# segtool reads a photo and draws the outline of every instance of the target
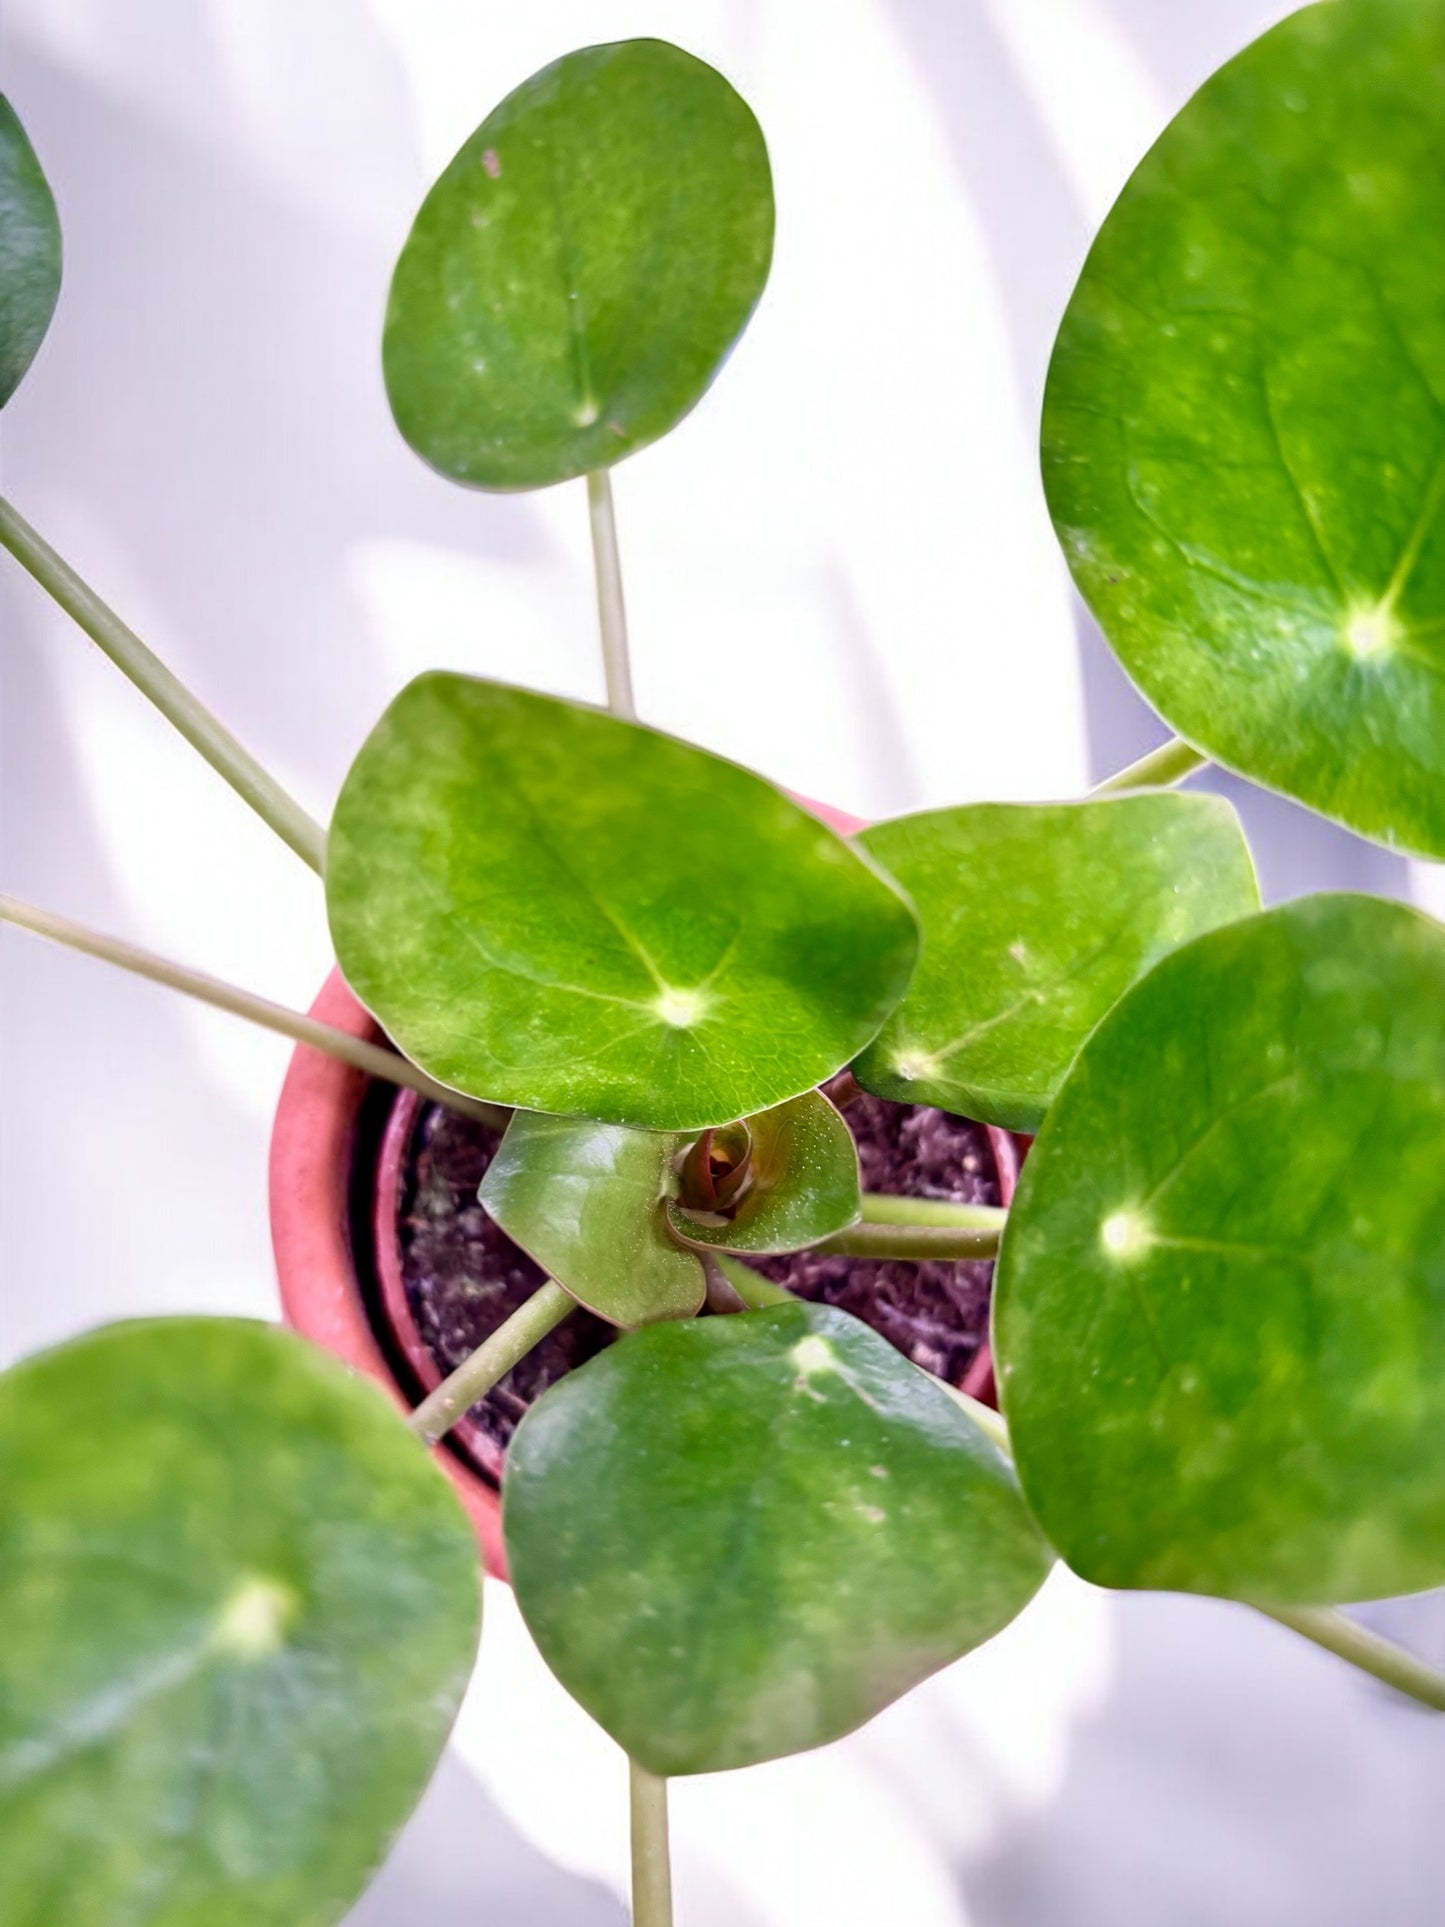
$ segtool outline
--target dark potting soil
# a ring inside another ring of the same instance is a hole
[[[454,1369],[546,1280],[544,1272],[491,1221],[476,1198],[501,1134],[439,1106],[425,1105],[418,1110],[403,1175],[399,1229],[402,1271],[410,1308],[423,1341],[444,1374]],[[993,1266],[987,1260],[951,1263],[858,1260],[806,1253],[756,1262],[759,1270],[804,1298],[840,1307],[861,1318],[923,1368],[958,1387],[986,1338]],[[930,1108],[899,1105],[859,1094],[842,1112],[857,1143],[864,1189],[964,1203],[998,1204],[997,1168],[983,1127]],[[516,1366],[470,1413],[485,1437],[478,1454],[488,1475],[499,1478],[505,1447],[525,1410],[548,1386],[611,1342],[615,1329],[579,1310]]]
[[[757,1262],[758,1270],[801,1297],[845,1309],[874,1328],[917,1365],[959,1388],[987,1335],[993,1271],[992,1261],[920,1262],[857,1260],[807,1252]],[[993,1152],[984,1127],[933,1108],[899,1105],[861,1093],[842,1111],[858,1147],[863,1190],[959,1203],[997,1205],[1000,1201]]]
[[[502,1133],[433,1103],[419,1107],[405,1161],[399,1219],[402,1272],[408,1303],[424,1344],[444,1374],[451,1372],[547,1280],[544,1271],[501,1230],[478,1203],[477,1192]],[[498,1482],[507,1443],[528,1406],[554,1382],[598,1352],[615,1334],[613,1327],[580,1310],[569,1317],[518,1363],[468,1414],[484,1436],[475,1449],[483,1470]]]

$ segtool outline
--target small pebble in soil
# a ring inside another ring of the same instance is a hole
[[[419,1109],[404,1172],[400,1224],[402,1269],[409,1304],[421,1336],[443,1374],[452,1371],[546,1280],[543,1271],[502,1232],[477,1201],[478,1188],[499,1142],[499,1132],[434,1104]],[[757,1262],[759,1270],[805,1299],[839,1307],[861,1318],[922,1368],[959,1387],[986,1337],[993,1266],[987,1260],[952,1263],[859,1260],[805,1253]],[[998,1204],[995,1160],[984,1127],[931,1108],[900,1105],[860,1094],[843,1111],[858,1148],[863,1189],[961,1203]],[[602,1349],[616,1335],[612,1327],[580,1310],[561,1324],[469,1413],[479,1430],[472,1454],[488,1477],[499,1479],[507,1443],[526,1408],[551,1384]]]

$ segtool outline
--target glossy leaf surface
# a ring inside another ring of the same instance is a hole
[[[1065,318],[1050,373],[1044,428],[1045,479],[1052,514],[1078,584],[1129,674],[1179,733],[1220,761],[1390,845],[1445,855],[1445,483],[1445,173],[1441,169],[1438,103],[1445,88],[1445,8],[1412,0],[1335,0],[1298,11],[1222,70],[1182,112],[1134,176],[1101,232]]]
[[[630,1327],[661,1319],[694,1316],[704,1303],[705,1281],[697,1256],[681,1247],[668,1235],[665,1202],[674,1184],[673,1161],[679,1140],[673,1135],[637,1131],[614,1125],[516,1112],[483,1181],[479,1199],[504,1230],[580,1303],[616,1325]]]
[[[504,1529],[518,1605],[560,1681],[632,1755],[657,1774],[687,1774],[739,1766],[816,1746],[853,1729],[932,1672],[990,1637],[1018,1613],[1041,1582],[1051,1558],[1022,1504],[1009,1464],[942,1388],[859,1322],[831,1308],[801,1305],[654,1327],[629,1335],[548,1392],[529,1412],[512,1441],[504,1487]]]
[[[107,1328],[24,1363],[0,1377],[0,1910],[7,1927],[109,1927],[143,1920],[161,1927],[326,1927],[346,1914],[435,1768],[473,1663],[480,1603],[474,1537],[449,1486],[379,1393],[287,1332],[240,1320],[167,1319]]]
[[[748,1187],[730,1215],[715,1223],[674,1203],[668,1206],[678,1233],[695,1243],[742,1252],[771,1253],[797,1250],[818,1242],[857,1221],[861,1210],[858,1161],[854,1140],[836,1107],[819,1092],[812,1092],[747,1120],[752,1143]]]
[[[492,489],[533,488],[608,466],[667,431],[698,402],[745,325],[767,278],[773,239],[773,199],[766,145],[751,111],[721,75],[691,55],[658,40],[635,40],[578,50],[536,74],[506,99],[465,144],[425,200],[396,268],[384,332],[384,369],[393,411],[406,440],[434,467],[457,480]]]
[[[749,1186],[730,1216],[707,1220],[677,1207],[678,1165],[689,1147],[689,1134],[645,1132],[587,1121],[516,1111],[480,1188],[480,1200],[503,1229],[581,1303],[611,1322],[628,1329],[661,1319],[693,1316],[705,1301],[705,1280],[700,1258],[668,1232],[669,1215],[680,1238],[693,1244],[759,1252],[800,1249],[856,1221],[860,1210],[857,1157],[851,1136],[835,1108],[816,1091],[746,1121],[752,1147]]]
[[[871,827],[858,839],[912,897],[925,933],[922,960],[905,999],[854,1069],[864,1088],[892,1101],[927,1104],[1011,1129],[1035,1132],[1079,1046],[1116,999],[1168,951],[1206,930],[1259,909],[1251,859],[1234,810],[1223,800],[1203,795],[1153,794],[1053,806],[983,805],[924,813]]]
[[[61,236],[57,211],[49,185],[24,130],[8,101],[0,94],[0,408],[6,404],[25,375],[47,331],[58,298],[61,275]]]
[[[1078,1573],[1103,1585],[1198,1591],[1280,1604],[1339,1603],[1445,1583],[1445,930],[1406,908],[1367,897],[1308,898],[1206,936],[1167,959],[1117,1006],[1082,1050],[1026,1161],[997,1272],[994,1339],[1006,1416],[1024,1489],[1045,1530]]]
[[[434,673],[414,681],[390,706],[347,775],[328,839],[326,887],[333,942],[350,986],[408,1056],[446,1084],[518,1107],[655,1129],[702,1129],[770,1107],[823,1082],[870,1041],[905,988],[917,950],[911,909],[861,854],[760,778],[694,747],[588,708],[461,676]]]

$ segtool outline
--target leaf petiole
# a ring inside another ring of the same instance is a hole
[[[748,1310],[765,1310],[797,1302],[793,1293],[775,1284],[750,1266],[722,1252],[710,1251],[708,1255],[714,1260],[731,1286]]]
[[[1009,1217],[1006,1209],[978,1204],[957,1203],[926,1198],[864,1192],[862,1196],[862,1218],[864,1223],[947,1228],[991,1232],[1000,1236]]]
[[[737,1314],[750,1308],[746,1297],[737,1289],[728,1273],[724,1272],[713,1251],[697,1248],[697,1255],[701,1263],[705,1278],[707,1310],[715,1315]]]
[[[667,1783],[629,1758],[629,1786],[631,1825],[632,1927],[672,1927],[673,1916],[667,1805]]]
[[[277,835],[319,875],[324,868],[325,832],[164,665],[142,641],[5,499],[0,497],[0,541],[39,584]]]
[[[635,720],[637,715],[631,676],[628,632],[610,474],[605,468],[588,472],[587,483],[601,642],[609,710],[625,720]]]
[[[1445,1713],[1445,1674],[1392,1642],[1388,1641],[1334,1609],[1311,1607],[1288,1608],[1256,1606],[1257,1611],[1428,1708]]]
[[[577,1301],[551,1280],[538,1289],[410,1414],[408,1425],[426,1444],[435,1445],[488,1391],[577,1307]]]
[[[451,1109],[471,1115],[496,1128],[504,1128],[511,1114],[504,1108],[467,1097],[434,1081],[395,1051],[360,1038],[254,994],[156,956],[140,948],[8,896],[0,895],[0,920],[100,960],[325,1053],[373,1077],[416,1092]]]
[[[977,1228],[920,1224],[862,1222],[811,1247],[821,1254],[885,1260],[958,1262],[995,1256],[999,1248],[1001,1227]]]
[[[1175,737],[1096,786],[1090,793],[1091,797],[1099,798],[1141,790],[1172,787],[1208,764],[1209,758],[1182,739]]]

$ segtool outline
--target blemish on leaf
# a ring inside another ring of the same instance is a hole
[[[500,157],[494,149],[489,148],[483,151],[482,162],[485,170],[493,180],[498,179],[502,172]]]

